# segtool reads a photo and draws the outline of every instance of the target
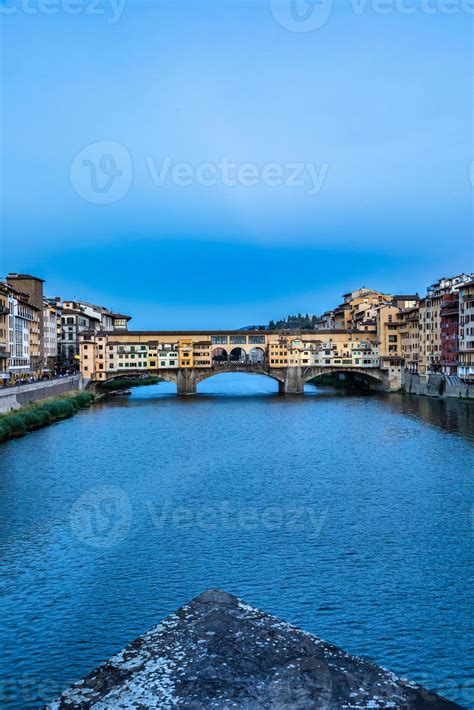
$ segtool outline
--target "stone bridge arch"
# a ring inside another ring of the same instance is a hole
[[[336,367],[314,367],[306,368],[302,374],[303,384],[319,376],[325,375],[342,374],[346,374],[356,375],[366,380],[369,385],[373,385],[373,389],[387,389],[389,385],[388,381],[388,377],[386,373],[378,368]]]
[[[341,373],[357,375],[365,380],[371,389],[386,391],[391,390],[388,375],[383,371],[377,368],[372,368],[368,372],[368,368],[316,366],[304,367],[292,367],[270,368],[267,361],[257,362],[227,361],[214,363],[212,367],[206,368],[168,368],[161,370],[129,370],[125,373],[108,373],[105,380],[88,382],[86,388],[100,390],[100,385],[105,381],[116,379],[123,379],[146,375],[154,375],[165,381],[176,385],[178,394],[191,395],[196,393],[197,385],[207,379],[222,373],[240,372],[244,373],[264,375],[278,382],[280,393],[299,394],[304,393],[304,384],[321,375]]]

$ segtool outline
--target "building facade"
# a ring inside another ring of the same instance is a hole
[[[418,373],[420,339],[419,308],[418,304],[412,308],[402,308],[397,315],[397,319],[399,324],[400,353],[404,364],[405,369],[412,373]]]
[[[62,309],[61,324],[61,363],[64,369],[79,369],[79,338],[81,333],[85,331],[97,332],[101,331],[108,332],[127,332],[128,324],[131,317],[123,314],[117,314],[104,307],[78,300],[64,300],[61,305]]]
[[[458,375],[463,379],[471,381],[474,380],[474,279],[459,288],[459,341],[458,364]]]
[[[9,378],[8,361],[9,363],[9,324],[8,320],[9,308],[9,295],[7,286],[0,282],[0,380],[4,385]]]
[[[37,376],[42,373],[45,367],[44,336],[43,310],[44,304],[43,283],[43,279],[28,274],[10,273],[7,277],[7,284],[23,294],[27,297],[27,301],[34,311],[34,316],[30,325],[30,365],[32,373]]]
[[[61,348],[61,343],[60,341],[62,329],[61,318],[61,307],[59,302],[54,299],[47,299],[44,301],[43,314],[44,347],[45,363],[45,372],[51,374],[57,372],[60,366]]]
[[[36,327],[32,328],[31,324],[36,323],[37,317],[34,307],[28,301],[28,297],[12,288],[9,288],[8,301],[8,347],[9,353],[8,366],[9,380],[15,382],[27,379],[35,373],[31,353],[34,346],[36,357],[38,352],[38,344],[37,339],[33,338],[35,344],[31,345],[31,336],[36,332]]]
[[[444,277],[428,287],[426,296],[420,300],[420,325],[419,374],[426,376],[430,374],[443,372],[443,359],[445,360],[447,369],[454,368],[454,356],[448,355],[447,349],[455,347],[449,322],[456,318],[451,309],[445,306],[446,319],[444,323],[446,336],[444,357],[443,358],[441,333],[442,317],[442,303],[448,304],[449,300],[444,299],[447,295],[455,293],[464,285],[473,280],[473,275],[462,274],[448,278]]]

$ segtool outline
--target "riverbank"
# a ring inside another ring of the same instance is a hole
[[[415,373],[405,372],[402,376],[401,386],[399,392],[405,394],[448,399],[462,399],[474,401],[474,383],[465,382],[458,377],[439,374],[432,374],[424,376]],[[353,379],[341,372],[328,375],[322,375],[310,380],[310,384],[329,386],[339,389],[371,389],[370,385],[361,379]]]
[[[16,410],[38,401],[53,397],[61,396],[72,391],[78,391],[82,390],[83,382],[81,374],[76,375],[57,377],[46,380],[42,380],[30,383],[4,387],[0,388],[0,415],[11,411]]]
[[[70,417],[82,408],[87,407],[94,401],[95,395],[88,392],[72,392],[58,397],[50,398],[10,412],[0,415],[0,443],[23,435],[31,431]]]
[[[461,398],[474,400],[474,383],[467,383],[456,376],[452,376],[437,374],[432,374],[427,376],[423,376],[416,373],[405,372],[403,380],[403,390],[408,394],[414,394],[424,396],[444,398]]]
[[[105,393],[111,391],[126,390],[134,387],[138,387],[154,385],[160,383],[162,379],[156,376],[146,376],[148,377],[128,378],[119,378],[101,383],[101,390]]]

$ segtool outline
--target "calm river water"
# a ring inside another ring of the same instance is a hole
[[[11,708],[35,707],[56,694],[166,615],[208,587],[219,587],[355,653],[365,655],[468,706],[474,705],[474,692],[469,662],[472,650],[472,446],[474,442],[474,405],[464,402],[350,393],[308,386],[305,397],[278,397],[275,383],[261,376],[221,375],[202,384],[197,398],[177,399],[170,384],[135,390],[130,397],[95,406],[71,419],[0,446],[1,647],[0,706]]]

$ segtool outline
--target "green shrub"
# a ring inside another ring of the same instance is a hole
[[[35,407],[30,410],[25,412],[21,414],[28,429],[33,428],[37,428],[46,425],[52,421],[52,414],[45,409],[41,407]]]
[[[40,406],[49,412],[54,419],[59,419],[67,417],[74,413],[74,407],[68,400],[64,399],[55,399],[44,403]]]
[[[11,412],[0,416],[0,442],[4,441],[15,436],[20,436],[26,433],[30,430],[38,428],[71,416],[81,408],[89,406],[95,397],[92,393],[86,392],[79,392],[75,394],[47,400],[36,403],[22,409]]]
[[[75,395],[72,399],[77,403],[79,407],[89,406],[95,398],[93,394],[89,392],[82,391]]]
[[[7,417],[3,423],[5,427],[6,434],[10,436],[14,436],[19,435],[26,433],[27,427],[24,418],[21,414],[17,413],[13,413]]]

